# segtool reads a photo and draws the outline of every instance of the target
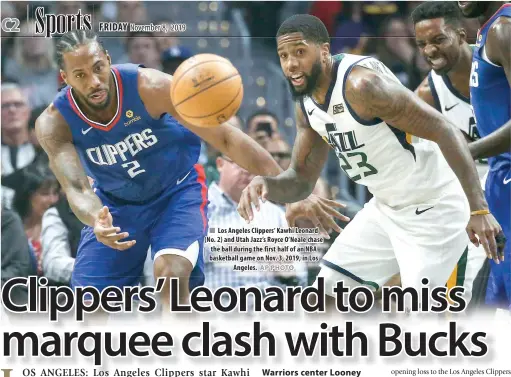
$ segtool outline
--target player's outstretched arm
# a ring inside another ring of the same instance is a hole
[[[72,135],[70,130],[64,119],[51,104],[40,116],[36,122],[35,129],[37,138],[40,144],[48,156],[51,170],[53,171],[66,195],[68,201],[75,214],[81,222],[89,226],[93,226],[96,218],[102,207],[102,203],[93,191],[90,185],[72,141]]]
[[[181,118],[177,112],[173,107],[170,94],[171,90],[172,76],[153,69],[140,69],[138,84],[139,84],[139,92],[147,110],[153,117],[158,118],[164,113],[169,113],[182,124],[215,148],[229,157],[237,164],[253,174],[274,176],[279,174],[282,170],[280,167],[267,151],[251,138],[240,130],[226,123],[212,128],[207,128],[197,127]]]
[[[37,139],[42,147],[48,155],[50,166],[58,180],[74,213],[81,222],[92,227],[98,240],[106,245],[119,250],[124,250],[134,245],[136,241],[118,242],[122,239],[127,237],[128,233],[118,233],[121,229],[113,227],[111,216],[107,208],[103,206],[99,198],[92,189],[72,141],[72,135],[68,125],[55,107],[51,104],[37,119],[35,127]]]
[[[367,120],[378,118],[407,133],[436,142],[439,146],[444,156],[461,183],[469,202],[472,213],[476,211],[487,211],[488,207],[479,180],[476,168],[467,144],[461,131],[439,112],[421,100],[409,90],[400,84],[371,70],[361,67],[355,67],[350,74],[346,83],[346,99],[360,118]],[[502,230],[492,215],[471,216],[468,228],[469,236],[474,243],[479,244],[473,234],[476,233],[488,255],[497,260],[497,249],[494,237]]]
[[[270,200],[282,203],[292,203],[306,198],[311,194],[320,175],[327,158],[329,147],[313,129],[309,126],[298,103],[295,107],[295,114],[297,129],[297,133],[290,166],[287,170],[276,177],[264,177],[268,191],[266,198]]]
[[[493,63],[498,64],[503,67],[505,73],[511,89],[511,19],[502,17],[492,26],[488,34],[486,42],[486,52],[488,57]],[[469,145],[471,153],[474,159],[492,157],[503,153],[510,152],[511,148],[511,119],[497,131]]]

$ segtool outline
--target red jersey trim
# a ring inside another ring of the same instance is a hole
[[[110,131],[117,123],[121,117],[123,105],[123,87],[121,77],[119,72],[116,67],[111,67],[114,74],[114,81],[116,85],[117,97],[117,111],[115,116],[109,123],[105,124],[98,123],[91,120],[86,117],[84,113],[80,110],[72,94],[72,90],[70,87],[67,94],[68,100],[74,112],[85,122],[90,126],[97,129],[104,131]]]

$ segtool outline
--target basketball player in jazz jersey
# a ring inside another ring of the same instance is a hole
[[[329,146],[335,149],[342,168],[352,180],[367,186],[374,196],[342,232],[322,260],[322,268],[318,276],[325,279],[327,292],[333,296],[332,289],[341,279],[347,286],[366,285],[376,290],[399,271],[403,287],[422,288],[422,278],[428,278],[431,286],[443,286],[466,248],[468,240],[466,231],[478,236],[489,257],[498,260],[495,236],[502,230],[489,211],[477,177],[477,172],[462,133],[444,117],[405,88],[385,66],[374,58],[344,54],[330,56],[328,31],[320,20],[310,15],[297,15],[289,18],[281,25],[277,37],[278,52],[284,74],[289,80],[293,94],[300,100],[297,106],[298,131],[291,168],[276,177],[255,177],[243,193],[238,210],[246,220],[254,216],[251,205],[258,209],[260,198],[286,203],[302,199],[311,192],[327,158]],[[406,142],[406,133],[434,141],[411,145]]]
[[[511,311],[511,118],[511,4],[500,2],[458,2],[464,17],[478,17],[481,24],[477,37],[473,57],[470,81],[470,96],[481,139],[469,145],[473,158],[489,158],[489,172],[486,183],[485,193],[490,209],[503,228],[507,240],[504,251],[504,263],[497,265],[492,263],[486,299],[488,304],[506,309]]]
[[[279,166],[261,146],[240,131],[226,123],[214,128],[198,128],[180,119],[173,107],[170,96],[172,77],[161,72],[131,64],[113,66],[107,53],[92,31],[76,30],[64,34],[57,44],[57,55],[62,77],[67,85],[36,121],[36,133],[39,141],[49,157],[51,167],[62,186],[73,211],[87,227],[83,230],[72,277],[72,286],[92,286],[101,291],[109,286],[121,287],[138,285],[148,248],[153,252],[155,277],[178,278],[180,301],[187,302],[190,290],[203,283],[203,240],[207,230],[207,191],[203,169],[197,162],[200,151],[200,137],[252,173],[276,176],[280,171]],[[334,229],[339,228],[330,216],[338,213],[330,207],[335,203],[314,198],[298,204],[289,211],[312,215],[318,224]],[[169,279],[161,292],[164,305],[169,303]],[[87,175],[95,181],[90,187]]]
[[[452,2],[425,2],[416,7],[411,15],[415,28],[415,39],[420,52],[432,69],[416,91],[417,95],[440,112],[462,131],[468,142],[476,141],[479,137],[469,97],[470,93],[469,82],[472,57],[472,47],[467,43],[465,30],[462,26],[463,17],[456,3]],[[468,302],[472,297],[472,289],[477,275],[481,271],[481,287],[474,287],[477,289],[475,306],[484,301],[484,292],[486,288],[486,278],[489,273],[489,264],[485,264],[485,269],[481,270],[485,261],[484,247],[469,243],[467,252],[463,254],[453,275],[449,280],[465,288],[464,298]],[[487,161],[476,161],[476,165],[483,190],[484,190],[484,179],[488,169]]]

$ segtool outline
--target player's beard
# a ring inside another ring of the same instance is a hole
[[[463,12],[463,15],[468,18],[476,18],[483,15],[487,10],[491,4],[491,2],[487,1],[475,1],[477,2],[472,2],[472,8],[468,10],[470,11],[467,13]]]
[[[88,105],[95,110],[103,110],[107,108],[110,104],[111,102],[111,98],[110,91],[108,91],[104,102],[99,104],[95,103],[92,102],[87,99],[86,100]]]
[[[298,100],[304,96],[310,96],[313,92],[317,85],[320,76],[322,71],[321,60],[318,58],[312,67],[310,75],[304,74],[306,81],[306,87],[301,91],[297,91],[293,85],[290,79],[288,79],[288,84],[289,84],[293,100]]]

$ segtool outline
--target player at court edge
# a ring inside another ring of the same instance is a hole
[[[503,228],[507,240],[504,251],[504,263],[499,265],[492,263],[486,296],[486,304],[511,310],[511,4],[503,2],[458,2],[461,11],[465,17],[478,18],[481,26],[478,32],[473,56],[470,80],[470,97],[481,139],[469,145],[473,158],[489,158],[489,171],[485,188],[485,193],[490,209]]]
[[[256,176],[242,194],[237,211],[247,220],[253,215],[251,205],[258,207],[260,198],[282,202],[291,202],[305,198],[310,194],[325,162],[329,147],[334,149],[346,174],[354,181],[367,187],[374,196],[345,228],[322,259],[322,268],[317,276],[325,279],[327,294],[341,280],[345,286],[365,285],[377,290],[397,273],[401,274],[402,286],[421,290],[426,277],[429,286],[444,286],[471,239],[478,237],[488,257],[498,263],[502,260],[495,239],[502,229],[490,213],[480,185],[476,168],[463,134],[449,120],[402,85],[392,72],[379,61],[371,57],[346,54],[331,56],[328,31],[320,20],[312,15],[294,15],[281,25],[277,35],[277,50],[283,71],[289,82],[291,91],[296,100],[297,136],[290,168],[276,177]],[[407,143],[406,133],[426,140],[416,144]]]
[[[74,30],[63,35],[55,46],[61,75],[66,85],[36,121],[36,136],[49,157],[51,167],[59,181],[75,214],[85,225],[77,253],[72,279],[72,286],[94,286],[100,291],[110,286],[124,287],[138,285],[148,248],[151,247],[155,277],[179,278],[180,303],[187,303],[190,290],[204,282],[203,242],[207,231],[207,190],[203,168],[197,164],[202,138],[244,168],[255,174],[275,176],[282,171],[270,154],[244,133],[226,123],[213,127],[197,127],[179,116],[171,99],[172,77],[159,71],[132,64],[112,65],[110,57],[92,31]],[[333,208],[343,205],[312,196],[287,208],[289,217],[306,216],[325,229],[341,230],[332,218],[347,219]],[[169,307],[169,282],[168,278],[160,296],[165,308]],[[236,112],[240,100],[229,111]],[[94,180],[91,187],[87,175]],[[227,119],[234,115],[225,113]]]

